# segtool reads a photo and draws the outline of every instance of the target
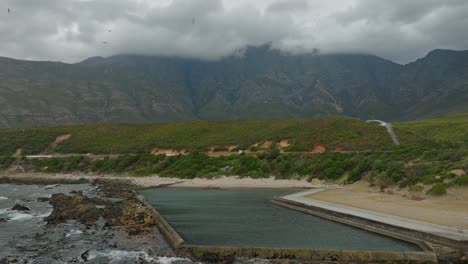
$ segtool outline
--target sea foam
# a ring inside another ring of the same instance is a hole
[[[83,232],[79,230],[71,229],[69,233],[66,234],[66,237],[69,237],[73,235],[79,235],[83,233]]]
[[[20,221],[30,219],[34,217],[33,215],[25,213],[10,213],[9,216],[10,220],[13,221]]]
[[[142,251],[136,251],[114,250],[109,250],[107,251],[94,251],[90,252],[88,259],[89,260],[91,260],[97,257],[104,257],[108,259],[110,261],[115,261],[133,259],[137,259],[142,258],[146,261],[149,262],[154,261],[154,258],[150,257],[146,252]]]
[[[158,257],[156,260],[157,263],[160,264],[183,264],[194,263],[189,259],[185,258],[169,257]]]

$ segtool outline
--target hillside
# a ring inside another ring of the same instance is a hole
[[[21,149],[23,154],[35,154],[51,152],[66,153],[118,154],[127,153],[150,152],[156,149],[170,149],[192,151],[209,151],[212,147],[223,151],[237,149],[247,150],[257,144],[259,149],[263,147],[269,150],[270,146],[284,140],[289,142],[283,146],[287,151],[312,151],[315,145],[321,145],[330,150],[363,150],[386,147],[391,145],[391,141],[383,128],[375,125],[368,124],[360,120],[348,118],[320,118],[321,119],[287,120],[233,121],[198,121],[146,124],[103,124],[62,127],[51,127],[20,129],[0,129],[0,153],[10,155]],[[48,148],[55,139],[62,135],[72,135],[52,149]]]
[[[37,62],[0,58],[0,127],[18,127],[96,123],[134,123],[197,120],[305,118],[342,115],[361,118],[376,118],[394,120],[412,119],[431,116],[446,112],[467,110],[465,104],[468,99],[468,51],[435,50],[422,59],[407,65],[400,65],[376,56],[355,54],[313,55],[285,55],[266,46],[248,48],[243,57],[227,57],[217,61],[207,61],[169,57],[122,55],[105,58],[95,57],[76,64],[67,64],[56,62]]]
[[[280,179],[302,178],[310,180],[317,178],[341,183],[346,182],[350,183],[363,179],[383,188],[398,183],[401,189],[410,186],[410,191],[422,184],[444,192],[446,187],[468,185],[468,114],[457,114],[419,121],[395,123],[395,130],[402,144],[398,146],[393,145],[384,127],[351,118],[333,118],[243,121],[197,121],[155,124],[107,124],[61,127],[51,127],[20,129],[0,129],[0,172],[4,171],[8,174],[22,172],[99,174],[142,176],[158,175],[166,177],[191,178],[230,175],[258,178],[273,176]],[[47,154],[53,157],[23,157],[28,154]],[[239,150],[245,150],[247,154],[237,154]],[[91,153],[104,155],[87,155]]]
[[[210,151],[221,152],[243,150],[268,150],[276,145],[285,152],[313,152],[323,148],[329,151],[353,151],[384,150],[392,147],[391,141],[384,127],[351,118],[336,117],[330,118],[275,120],[229,121],[197,121],[145,124],[103,124],[76,126],[50,127],[20,129],[0,129],[0,154],[5,155],[12,155],[20,149],[22,155],[55,153],[96,154],[117,154],[150,152],[160,150],[184,150],[188,152],[199,151],[206,152]],[[430,148],[468,146],[468,114],[457,114],[432,119],[410,122],[401,122],[393,124],[397,135],[403,146]]]

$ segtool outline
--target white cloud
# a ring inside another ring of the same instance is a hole
[[[122,53],[180,56],[213,59],[228,55],[248,45],[259,45],[271,42],[274,47],[291,52],[310,52],[316,48],[325,53],[345,52],[371,53],[401,62],[408,62],[436,48],[468,49],[468,32],[464,28],[468,23],[468,2],[463,0],[411,0],[351,0],[347,1],[331,0],[325,1],[315,0],[107,0],[3,0],[1,5],[5,12],[0,18],[0,55],[22,59],[55,60],[74,62],[96,55],[105,56]],[[7,8],[11,8],[11,13],[7,14]]]

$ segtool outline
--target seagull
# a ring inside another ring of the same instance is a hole
[[[112,29],[109,29],[106,31],[111,32],[112,32]]]

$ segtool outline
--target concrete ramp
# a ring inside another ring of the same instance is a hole
[[[358,208],[352,207],[311,199],[304,197],[309,195],[327,190],[328,189],[315,189],[275,198],[271,201],[276,204],[335,221],[354,226],[370,231],[418,244],[423,248],[427,250],[432,249],[431,244],[440,245],[464,252],[468,252],[468,231],[411,219]]]

